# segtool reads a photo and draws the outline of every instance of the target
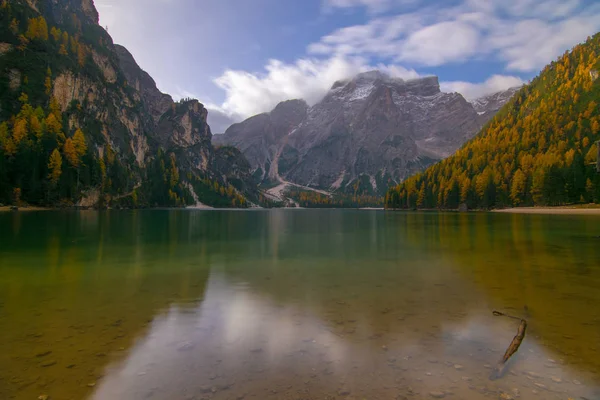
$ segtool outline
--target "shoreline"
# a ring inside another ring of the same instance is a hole
[[[18,210],[14,210],[15,213],[16,212],[23,212],[42,211],[49,211],[56,210],[56,208],[45,207],[33,206],[28,206],[26,207],[19,207]],[[1,206],[0,208],[0,212],[14,212],[11,208],[13,206]]]
[[[487,212],[509,214],[526,214],[549,215],[600,215],[600,206],[594,205],[588,206],[567,206],[545,207],[519,207],[489,210],[471,210],[468,212]],[[23,207],[19,207],[18,210],[13,211],[10,206],[0,206],[0,213],[5,212],[31,212],[42,211],[73,210],[78,211],[93,210],[95,209],[83,209],[75,207],[69,208],[58,208],[34,206]],[[204,205],[198,205],[179,208],[172,209],[207,211],[238,210],[253,210],[251,209],[225,208],[215,208]],[[386,210],[383,208],[372,207],[352,208],[339,207],[313,208],[302,208],[284,207],[279,209],[350,209],[368,211],[381,211]],[[402,211],[422,212],[433,211],[438,212],[441,210],[404,210]],[[139,208],[142,209],[166,209],[161,207],[152,207],[150,208]],[[442,210],[449,212],[460,212],[457,210]],[[263,210],[270,210],[267,208],[259,208]]]
[[[533,214],[556,215],[600,215],[600,207],[584,207],[562,206],[555,207],[522,207],[493,210],[490,212],[499,213],[522,214]]]

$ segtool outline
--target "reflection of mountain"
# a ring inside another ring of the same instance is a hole
[[[16,236],[0,237],[0,398],[34,399],[44,392],[55,398],[82,398],[94,389],[87,386],[101,378],[110,359],[123,357],[126,351],[147,329],[148,323],[171,304],[194,305],[197,299],[202,298],[208,273],[207,251],[194,247],[188,228],[192,230],[194,221],[166,212],[154,212],[150,217],[142,212],[120,213],[116,219],[113,212],[105,213],[86,212],[0,215],[1,226],[10,228],[7,218],[21,218],[11,226],[20,228]],[[169,251],[174,248],[181,253],[176,256]],[[0,235],[13,234],[4,230]]]

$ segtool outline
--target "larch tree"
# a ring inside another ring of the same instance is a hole
[[[73,142],[75,149],[76,153],[80,158],[85,154],[87,150],[87,146],[84,133],[81,129],[77,129],[73,137]]]
[[[510,192],[510,197],[514,204],[517,206],[524,203],[525,199],[526,187],[526,183],[527,179],[524,173],[519,168],[515,173],[513,177]]]
[[[55,186],[58,182],[62,173],[62,157],[58,149],[54,149],[50,157],[48,165],[49,173],[48,177],[51,183]]]
[[[81,129],[77,129],[74,135],[72,140],[76,155],[77,155],[78,163],[76,167],[77,169],[77,184],[79,188],[80,171],[79,167],[81,163],[82,156],[86,154],[87,149],[87,145],[85,139],[84,133]]]
[[[80,163],[80,159],[78,155],[74,144],[72,139],[71,138],[67,138],[63,146],[63,153],[65,156],[70,165],[74,167],[74,168],[78,168]]]

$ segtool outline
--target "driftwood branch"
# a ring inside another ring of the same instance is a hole
[[[490,376],[491,381],[492,380],[500,378],[504,375],[507,363],[510,358],[513,354],[517,352],[525,336],[526,331],[527,327],[527,321],[521,318],[505,314],[497,311],[493,311],[494,316],[503,316],[519,320],[521,321],[516,335],[511,342],[506,351],[501,361],[497,365]]]

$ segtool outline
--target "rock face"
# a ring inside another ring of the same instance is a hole
[[[232,125],[227,131],[226,135],[214,135],[213,144],[217,145],[228,144],[239,148],[251,164],[256,176],[260,181],[269,180],[277,181],[277,164],[272,168],[272,160],[280,154],[280,149],[285,148],[290,133],[306,118],[309,107],[303,100],[290,100],[279,104],[272,112],[256,115],[241,123]]]
[[[282,103],[270,113],[258,115],[229,128],[217,141],[237,146],[250,161],[256,178],[270,184],[283,181],[330,191],[372,193],[383,194],[390,184],[397,183],[437,161],[450,155],[479,131],[485,119],[459,93],[441,93],[437,76],[408,81],[392,78],[376,70],[360,74],[348,81],[336,82],[322,101],[309,108],[303,100],[294,100]],[[500,98],[493,105],[501,103]]]
[[[152,117],[156,123],[164,113],[171,107],[173,100],[170,96],[159,91],[153,78],[139,67],[131,53],[124,47],[119,45],[115,45],[116,54],[118,55],[119,63],[125,76],[129,85],[133,87],[139,94],[144,103],[149,108],[146,110]]]
[[[514,87],[506,90],[494,93],[490,95],[484,96],[474,100],[471,102],[475,110],[481,117],[483,122],[486,122],[494,116],[510,99],[517,92],[522,88],[520,87]]]

